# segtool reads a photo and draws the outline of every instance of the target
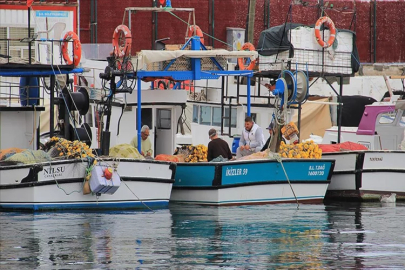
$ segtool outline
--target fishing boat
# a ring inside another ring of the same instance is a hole
[[[203,162],[195,164],[191,164],[178,162],[170,202],[186,202],[216,205],[283,202],[322,202],[334,164],[334,160],[292,160],[286,161],[265,159],[247,161],[211,163]],[[127,93],[122,102],[116,102],[117,109],[111,111],[111,118],[118,120],[123,108],[128,108],[123,111],[122,125],[117,121],[111,121],[110,130],[120,130],[120,135],[117,141],[122,144],[121,133],[130,133],[128,123],[136,121],[139,132],[141,124],[147,122],[147,116],[141,108],[151,108],[152,114],[151,124],[154,144],[158,145],[163,136],[157,135],[159,129],[155,124],[158,117],[154,113],[159,106],[166,106],[173,105],[178,107],[172,110],[178,118],[180,106],[184,106],[187,99],[186,92],[175,86],[185,81],[206,81],[210,80],[219,81],[226,77],[244,77],[247,82],[246,99],[246,113],[250,116],[250,80],[253,75],[252,69],[240,70],[228,70],[227,59],[238,58],[254,61],[258,52],[250,50],[246,51],[208,50],[204,45],[199,35],[194,33],[178,50],[171,51],[165,50],[142,50],[130,60],[136,73],[135,81],[136,87],[132,93]],[[286,72],[285,78],[280,79],[280,100],[288,102],[293,100],[284,99],[288,83],[293,82],[294,92],[297,88],[296,76],[299,77],[299,92],[289,98],[298,99],[305,98],[306,94],[304,85],[308,83],[306,75],[301,72],[294,75],[290,72]],[[118,66],[124,67],[126,64],[115,65],[114,61],[109,61],[108,67],[99,76],[104,80],[110,82],[110,89],[116,89],[123,84],[115,81],[123,74],[118,74]],[[128,7],[124,10],[129,22],[134,13],[145,11],[174,12],[192,12],[191,18],[195,17],[193,8],[169,9]],[[169,127],[166,143],[174,150],[175,135]],[[169,79],[174,85],[160,90],[160,81]],[[196,192],[207,190],[201,198],[192,198],[188,195]],[[218,193],[226,193],[231,192],[227,197],[212,195]],[[222,124],[228,119],[225,112],[220,120]],[[265,190],[259,195],[252,195],[258,190]],[[295,167],[303,168],[301,172],[296,172]],[[257,175],[264,175],[258,179],[254,180]],[[245,198],[239,194],[248,194]],[[221,107],[223,113],[226,107]],[[156,154],[162,153],[156,149]],[[120,25],[117,29],[125,28]],[[271,191],[274,187],[278,190]]]
[[[336,151],[322,154],[324,158],[331,158],[336,160],[336,164],[328,190],[326,195],[326,199],[335,200],[360,200],[364,201],[371,200],[378,201],[382,195],[389,195],[396,192],[398,200],[405,199],[405,167],[403,161],[405,157],[405,124],[404,120],[405,100],[398,100],[398,95],[395,99],[391,98],[389,102],[376,102],[370,105],[366,105],[365,109],[358,127],[341,127],[340,142],[353,142],[363,145],[364,150],[358,151],[353,150],[348,147],[343,147]],[[326,130],[322,143],[327,144],[333,144],[337,143],[338,133],[338,127],[333,127],[330,129]]]
[[[85,88],[74,86],[69,76],[83,73],[85,69],[78,67],[80,60],[80,42],[74,32],[68,32],[60,42],[29,37],[22,40],[4,40],[8,47],[11,42],[28,42],[30,49],[36,49],[38,42],[44,43],[48,42],[51,48],[56,42],[62,50],[62,57],[58,63],[54,61],[59,57],[51,57],[50,62],[40,62],[30,58],[26,59],[15,58],[10,55],[1,55],[0,62],[1,91],[3,100],[0,110],[1,128],[0,145],[3,160],[0,161],[0,210],[25,210],[29,211],[73,209],[80,210],[167,208],[175,174],[176,164],[171,162],[108,156],[110,142],[108,122],[105,122],[105,129],[99,129],[101,135],[100,148],[91,149],[93,135],[89,124],[85,122],[84,116],[89,109],[89,94]],[[39,129],[40,115],[45,109],[40,94],[45,87],[49,91],[50,105],[50,130],[48,138],[51,142],[69,145],[69,147],[52,147],[61,158],[51,157],[47,152],[37,149],[41,148]],[[120,89],[113,89],[103,106],[106,111],[110,110],[113,96],[119,93]],[[59,131],[54,129],[55,106],[57,106]],[[117,73],[125,78],[133,76],[134,72],[126,69],[124,73]],[[13,78],[20,79],[20,83],[15,86]]]
[[[178,163],[172,194],[170,200],[174,202],[221,206],[232,205],[283,203],[322,203],[329,183],[335,160],[312,160],[308,159],[296,160],[292,159],[280,161],[267,159],[262,160],[217,162],[187,163]]]

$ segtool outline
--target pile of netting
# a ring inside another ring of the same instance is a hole
[[[322,149],[315,143],[311,140],[306,142],[295,144],[286,144],[283,142],[281,142],[280,147],[279,153],[281,157],[286,158],[311,158],[320,159],[322,156]]]
[[[17,148],[9,148],[7,149],[0,150],[0,160],[2,161],[23,163],[26,164],[30,164],[40,162],[44,162],[52,160],[48,153],[42,150],[19,149]]]
[[[121,144],[114,146],[109,149],[109,154],[111,157],[122,158],[141,159],[141,160],[145,159],[139,152],[136,148],[129,144]]]
[[[176,148],[175,151],[174,155],[176,155],[180,158],[184,158],[184,162],[206,162],[207,160],[207,153],[208,149],[207,146],[203,145],[204,144],[200,144],[195,146],[191,145],[179,147]]]
[[[77,159],[90,157],[94,157],[92,151],[88,145],[78,140],[72,141],[67,140],[63,138],[53,137],[44,145],[43,150],[48,153],[51,158],[70,159]]]

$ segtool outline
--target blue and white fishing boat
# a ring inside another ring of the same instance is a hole
[[[268,159],[259,160],[220,162],[186,163],[179,163],[176,171],[175,182],[170,200],[174,202],[202,204],[207,205],[232,205],[253,204],[286,203],[298,202],[303,203],[319,203],[323,201],[330,180],[334,165],[334,160],[295,159],[279,161]]]
[[[211,163],[205,162],[192,164],[188,163],[178,163],[170,201],[175,202],[217,205],[250,204],[290,202],[322,202],[328,185],[335,160],[296,159],[286,160],[264,158],[260,160],[240,161]],[[250,115],[250,79],[253,75],[253,70],[227,70],[226,61],[224,65],[222,58],[249,58],[253,61],[257,56],[257,51],[243,51],[207,50],[201,42],[199,36],[194,36],[185,43],[183,49],[189,46],[191,50],[167,51],[141,51],[137,58],[137,94],[141,95],[141,80],[147,79],[153,81],[163,78],[169,78],[173,81],[196,80],[215,80],[225,76],[232,76],[245,77],[247,81],[246,87],[247,115]],[[287,106],[305,98],[308,87],[301,87],[302,92],[297,92],[297,77],[301,79],[300,83],[308,84],[307,78],[303,72],[292,73],[284,71],[277,85],[280,104]],[[221,123],[223,128],[226,117],[222,113]],[[138,95],[138,111],[141,104],[141,99]],[[137,11],[136,8],[126,8],[130,11]],[[220,110],[225,111],[223,102]],[[225,91],[223,82],[221,91]],[[209,61],[209,65],[203,64]],[[290,95],[290,91],[294,92]]]

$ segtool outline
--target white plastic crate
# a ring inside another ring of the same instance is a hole
[[[90,184],[90,188],[93,193],[110,194],[114,194],[116,191],[120,186],[120,178],[117,172],[115,170],[112,175],[112,178],[109,180],[104,177],[104,170],[108,167],[104,166],[95,166],[92,171],[91,173]]]

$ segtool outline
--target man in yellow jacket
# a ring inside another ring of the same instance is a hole
[[[141,129],[141,154],[145,157],[152,157],[153,153],[151,141],[150,142],[149,136],[150,130],[148,126],[147,125],[143,125]],[[137,135],[135,135],[135,137],[131,140],[130,144],[136,148],[138,148],[137,139]]]

